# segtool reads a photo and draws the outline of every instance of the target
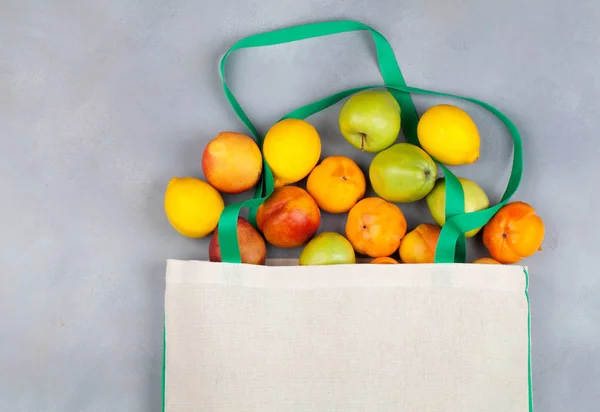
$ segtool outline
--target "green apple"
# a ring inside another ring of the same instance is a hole
[[[339,126],[344,138],[355,147],[363,151],[375,153],[387,148],[395,142],[399,133],[401,124],[400,107],[398,103],[387,90],[367,90],[352,95],[343,106],[339,115]]]
[[[433,189],[437,176],[437,166],[431,157],[423,150],[417,146],[407,143],[398,143],[378,153],[373,159],[369,168],[369,176],[372,187],[378,196],[390,202],[407,203],[422,199]]]
[[[324,232],[315,237],[305,246],[300,255],[299,261],[299,265],[321,265],[344,264],[352,264],[356,262],[355,253],[351,243],[343,236],[337,233],[331,232]]]
[[[465,212],[468,213],[478,211],[489,207],[489,200],[486,194],[481,187],[471,180],[459,178],[464,194]],[[444,178],[440,178],[436,183],[434,188],[426,198],[429,209],[435,221],[442,227],[445,222],[445,209],[446,187],[446,183]],[[477,234],[481,228],[477,228],[466,233],[466,237],[471,237]]]

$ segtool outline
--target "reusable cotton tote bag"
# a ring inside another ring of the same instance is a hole
[[[446,218],[438,243],[434,264],[297,266],[295,260],[269,260],[266,267],[242,264],[236,234],[237,217],[242,208],[249,208],[249,218],[254,224],[256,209],[273,190],[273,177],[267,163],[253,199],[226,207],[219,222],[219,239],[224,263],[168,260],[165,299],[165,342],[163,409],[168,412],[242,411],[247,412],[321,411],[494,412],[523,412],[532,410],[528,276],[523,266],[465,264],[465,232],[484,225],[510,198],[518,187],[522,172],[522,143],[514,123],[493,107],[475,99],[407,87],[388,41],[380,33],[357,21],[335,21],[297,26],[251,36],[238,41],[223,57],[220,68],[226,97],[260,147],[261,138],[225,82],[225,64],[230,53],[238,49],[266,46],[350,31],[368,31],[373,37],[384,84],[350,89],[322,99],[293,111],[284,117],[304,119],[363,89],[386,87],[402,107],[402,127],[407,141],[418,145],[416,133],[418,118],[410,93],[451,97],[466,100],[490,110],[508,129],[514,141],[513,166],[507,188],[499,204],[481,211],[465,214],[462,188],[456,177],[439,162],[447,181]]]

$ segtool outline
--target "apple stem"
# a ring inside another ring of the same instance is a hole
[[[366,135],[365,133],[360,133],[361,135],[361,151],[365,151],[364,147],[365,143]]]

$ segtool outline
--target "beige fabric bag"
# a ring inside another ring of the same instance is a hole
[[[218,232],[221,256],[225,263],[169,260],[166,275],[164,409],[171,412],[532,412],[527,271],[521,266],[457,264],[465,261],[465,232],[483,227],[517,190],[522,174],[522,142],[516,126],[498,110],[479,100],[407,87],[390,45],[380,33],[357,21],[333,21],[307,24],[249,36],[235,43],[225,54],[219,67],[227,100],[258,143],[262,140],[225,82],[225,64],[228,55],[235,50],[265,46],[353,31],[367,31],[373,38],[379,65],[387,88],[402,108],[402,129],[408,142],[418,144],[416,129],[419,120],[410,93],[460,98],[485,108],[504,123],[514,142],[513,165],[506,191],[497,205],[466,214],[460,181],[447,168],[438,163],[446,179],[446,219],[436,246],[435,265],[375,265],[295,266],[296,261],[271,261],[268,266],[241,265],[236,230],[240,208],[249,208],[249,219],[273,189],[274,178],[266,161],[253,199],[227,206],[221,214]],[[382,86],[370,86],[345,90],[294,110],[283,118],[304,119],[357,92]]]
[[[289,266],[293,261],[272,261],[270,267],[235,264],[170,260],[167,267],[165,305],[166,327],[165,408],[166,412],[203,412],[242,411],[247,412],[317,411],[521,412],[530,411],[529,320],[526,270],[520,266],[458,264],[414,265],[389,265]]]

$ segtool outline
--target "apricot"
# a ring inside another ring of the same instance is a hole
[[[540,249],[544,238],[545,229],[543,221],[536,213],[535,209],[525,202],[514,202],[503,206],[485,226],[483,232],[483,242],[490,253],[491,257],[500,263],[509,264],[517,263],[522,259],[530,256]]]
[[[342,156],[331,156],[326,158],[317,166],[313,169],[308,178],[307,183],[307,190],[317,203],[322,210],[331,213],[343,213],[348,211],[363,197],[366,187],[366,182],[364,174],[357,164],[352,159]]]
[[[374,259],[369,263],[372,264],[399,264],[399,262],[393,258],[389,257],[379,257]]]
[[[501,263],[491,258],[483,257],[485,258],[479,258],[472,262],[474,264],[499,264]]]
[[[346,236],[357,252],[372,257],[383,257],[391,255],[398,249],[401,239],[405,236],[407,226],[405,218],[401,210],[395,205],[377,197],[368,197],[358,202],[349,212],[346,224]]]
[[[413,230],[405,235],[400,245],[399,252],[401,261],[405,263],[434,263],[435,254],[438,240],[442,229],[438,226],[431,224],[421,224]]]

